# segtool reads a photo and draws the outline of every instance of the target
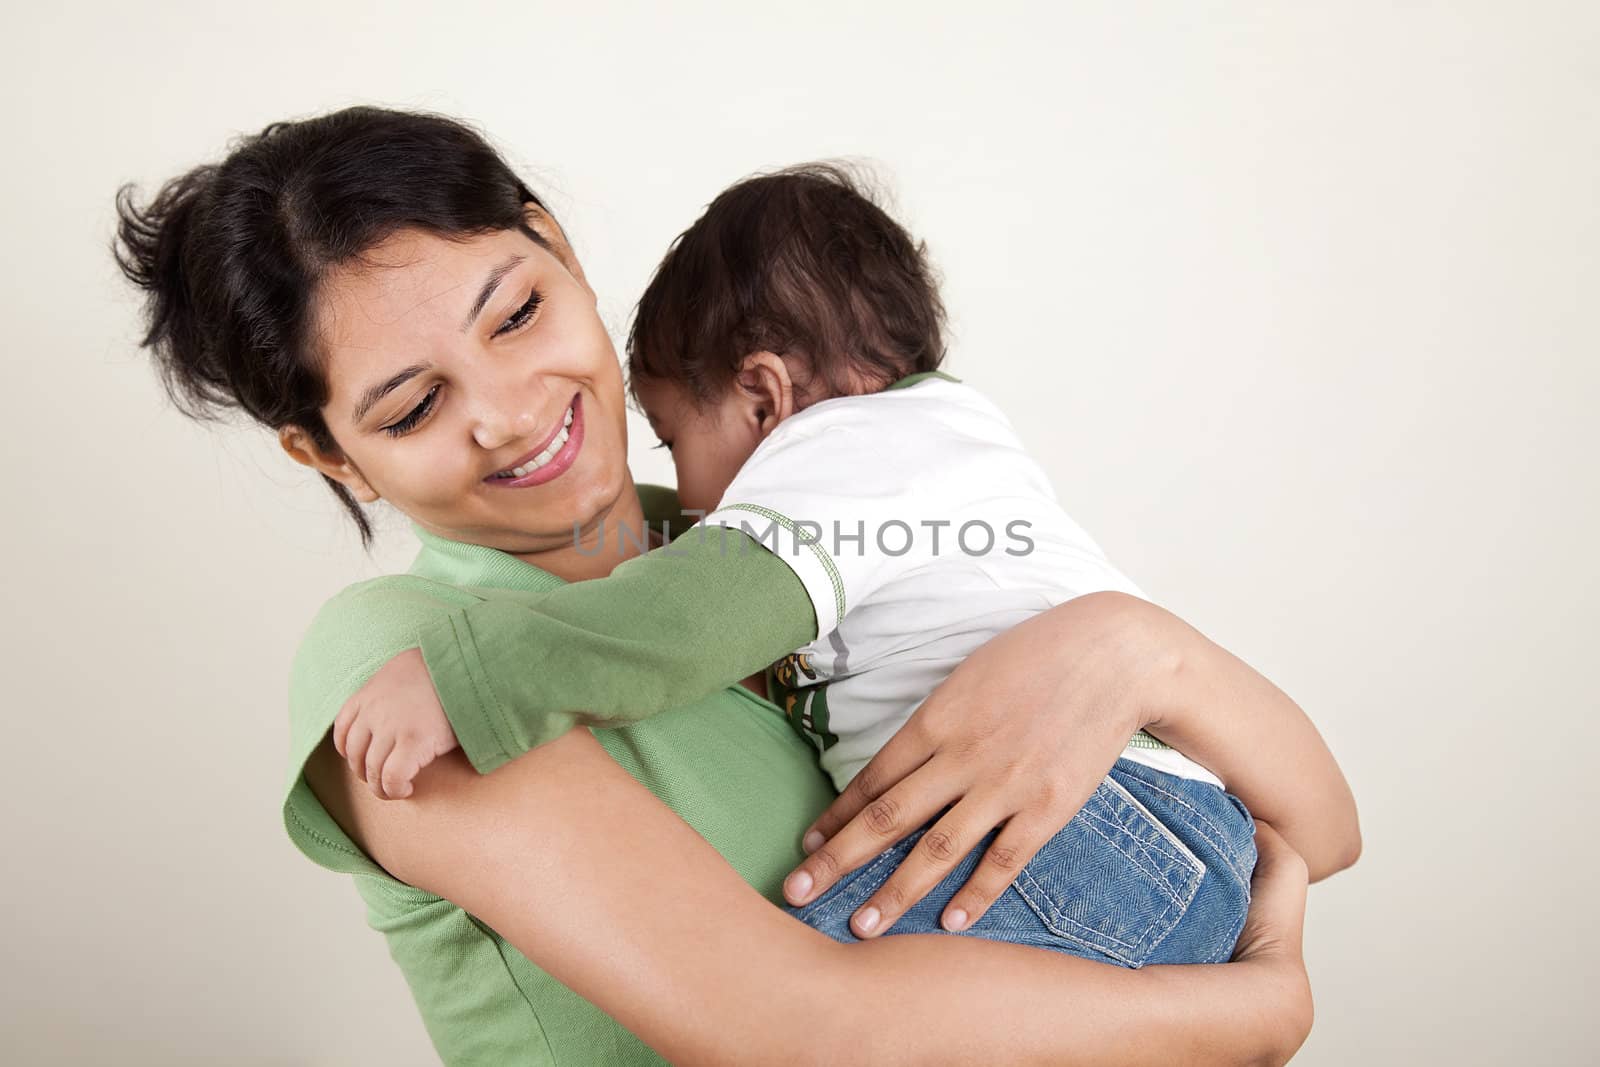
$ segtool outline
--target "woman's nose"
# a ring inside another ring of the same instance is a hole
[[[485,450],[494,450],[531,433],[537,428],[535,415],[525,408],[517,407],[508,410],[502,407],[489,407],[476,413],[472,432],[476,442]]]

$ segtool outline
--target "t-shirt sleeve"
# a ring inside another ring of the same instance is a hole
[[[316,799],[303,777],[304,765],[329,732],[340,708],[386,661],[415,644],[419,623],[451,609],[452,604],[471,597],[460,590],[411,576],[386,576],[345,589],[322,605],[303,636],[292,663],[289,682],[290,756],[284,811],[285,826],[292,840],[312,861],[339,872],[388,876],[352,842]]]
[[[817,413],[814,417],[780,423],[743,466],[703,525],[738,528],[782,559],[801,580],[814,607],[819,639],[836,629],[844,615],[896,577],[928,562],[927,522],[944,522],[936,498],[922,492],[927,458],[882,428]]]
[[[465,754],[481,774],[578,726],[617,726],[684,704],[734,684],[815,637],[816,627],[808,596],[791,570],[764,548],[737,532],[695,527],[665,546],[618,565],[609,576],[539,592],[479,588],[483,601],[444,614],[420,628],[418,643],[437,693]]]
[[[384,935],[391,955],[404,976],[436,1051],[446,1063],[489,1063],[540,1067],[555,1063],[535,1006],[506,966],[504,943],[456,906],[436,895],[396,881],[348,837],[317,799],[302,775],[306,761],[326,736],[341,705],[388,659],[414,644],[418,624],[471,597],[465,591],[410,576],[388,576],[345,589],[323,605],[304,634],[291,667],[289,688],[291,760],[283,817],[291,841],[316,864],[352,876],[367,906],[367,925]]]

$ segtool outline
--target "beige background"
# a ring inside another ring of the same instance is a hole
[[[1600,283],[1600,15],[1592,4],[1052,5],[1049,13],[1004,5],[671,6],[294,2],[251,5],[99,2],[8,7],[0,47],[5,123],[3,296],[7,613],[3,630],[7,801],[0,1057],[11,1063],[427,1064],[434,1060],[404,986],[348,883],[301,860],[278,826],[287,661],[318,603],[348,582],[406,565],[414,546],[399,522],[367,560],[319,483],[288,464],[262,432],[196,428],[167,408],[135,340],[134,305],[104,251],[118,182],[153,184],[272,120],[362,101],[441,109],[479,122],[553,201],[619,329],[659,252],[720,187],[754,169],[826,155],[874,159],[944,271],[956,330],[950,368],[996,398],[1046,465],[1066,506],[1144,588],[1281,684],[1313,714],[1347,769],[1362,806],[1367,852],[1357,868],[1313,889],[1308,944],[1319,1018],[1300,1064],[1593,1063],[1596,689]],[[671,473],[636,421],[636,473],[654,481]]]

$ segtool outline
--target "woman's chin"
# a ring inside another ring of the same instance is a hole
[[[562,529],[569,537],[574,529],[590,529],[604,517],[614,513],[625,492],[631,491],[631,479],[625,464],[606,464],[602,470],[591,471],[580,456],[580,462],[557,479],[542,487],[538,494],[504,494],[513,498],[524,496],[526,503],[519,503],[512,513],[514,525],[530,530]]]

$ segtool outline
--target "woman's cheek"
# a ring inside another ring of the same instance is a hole
[[[421,500],[436,507],[459,500],[477,490],[481,479],[481,471],[472,464],[464,449],[446,449],[439,447],[413,457],[405,476]]]

